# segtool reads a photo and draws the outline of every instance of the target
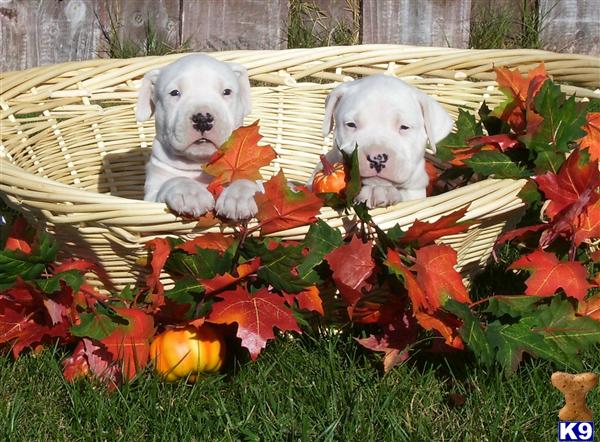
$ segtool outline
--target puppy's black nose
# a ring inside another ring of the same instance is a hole
[[[191,119],[192,120],[194,129],[201,132],[206,132],[212,129],[214,120],[214,117],[209,113],[203,114],[205,113],[197,113],[192,116]]]
[[[388,155],[385,153],[381,154],[377,154],[372,157],[369,155],[366,157],[370,164],[370,168],[375,169],[377,173],[378,173],[382,172],[380,171],[385,168],[385,163],[386,163],[388,159]]]

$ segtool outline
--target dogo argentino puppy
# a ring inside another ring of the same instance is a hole
[[[222,62],[205,55],[196,54],[183,57],[160,69],[149,71],[143,79],[138,98],[136,116],[138,121],[144,121],[155,115],[156,136],[153,142],[151,157],[146,166],[145,200],[164,202],[175,212],[189,214],[197,217],[215,208],[217,213],[231,219],[242,219],[252,217],[258,210],[253,196],[259,189],[259,184],[248,180],[238,180],[230,184],[221,194],[216,202],[207,187],[213,178],[203,171],[203,166],[229,137],[233,130],[241,126],[244,118],[251,110],[250,86],[246,69],[242,65]]]
[[[355,201],[364,202],[369,208],[389,206],[396,203],[425,197],[428,178],[425,168],[424,154],[427,141],[434,152],[436,143],[448,135],[454,122],[440,104],[427,95],[397,78],[385,75],[373,75],[338,85],[327,98],[323,125],[323,135],[327,136],[331,132],[335,119],[334,147],[326,156],[330,162],[342,161],[342,151],[351,155],[357,145],[362,188]]]

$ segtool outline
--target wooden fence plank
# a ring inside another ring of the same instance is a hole
[[[216,0],[192,1],[188,0],[183,2],[182,15],[182,41],[189,40],[192,49],[199,51],[212,50],[241,49],[279,49],[285,47],[287,31],[287,20],[288,4],[287,0]]]
[[[53,0],[13,0],[0,3],[0,55],[1,59],[0,70],[8,71],[73,60],[95,58],[99,34],[99,30],[95,23],[93,8],[94,2],[82,0],[67,0],[60,2]]]
[[[109,30],[111,16],[116,27],[119,38],[130,41],[138,45],[143,45],[147,38],[146,24],[149,24],[161,40],[174,48],[180,44],[180,0],[101,0],[95,2],[101,10],[99,14],[102,25]]]
[[[469,24],[471,8],[471,0],[453,1],[455,0],[363,0],[362,17],[362,43],[389,43],[449,47],[467,47],[469,38]]]
[[[554,51],[595,55],[600,55],[600,0],[539,0],[539,15],[542,29],[540,36],[543,48]]]

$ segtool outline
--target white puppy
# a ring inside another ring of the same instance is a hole
[[[359,167],[363,186],[355,201],[364,202],[369,208],[389,206],[396,203],[425,197],[428,178],[425,168],[424,154],[427,141],[435,153],[435,144],[449,134],[454,123],[445,110],[435,100],[399,79],[384,75],[374,75],[339,85],[331,92],[326,101],[323,129],[324,136],[330,133],[335,119],[334,149],[325,156],[332,162],[342,161],[341,151],[351,154],[358,145]]]
[[[153,143],[151,158],[146,167],[145,200],[163,202],[176,212],[199,216],[215,208],[218,214],[234,219],[250,218],[257,210],[254,195],[258,189],[257,183],[247,180],[239,180],[232,183],[223,191],[215,203],[213,196],[206,188],[213,178],[203,171],[203,166],[229,137],[233,130],[241,126],[244,118],[251,110],[250,86],[246,69],[242,65],[222,62],[205,55],[190,55],[179,59],[173,63],[160,69],[150,71],[145,75],[139,92],[136,115],[138,121],[144,121],[155,115],[156,136]]]

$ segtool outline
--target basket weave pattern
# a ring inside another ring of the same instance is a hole
[[[134,109],[141,78],[149,70],[163,66],[184,55],[114,60],[102,59],[40,67],[25,71],[0,74],[0,191],[6,202],[58,237],[65,253],[101,262],[117,287],[135,283],[144,272],[139,258],[146,255],[144,243],[157,236],[176,235],[187,239],[205,231],[229,231],[228,227],[216,226],[206,228],[170,213],[164,204],[143,202],[144,165],[149,155],[154,133],[154,122],[136,123]],[[564,90],[581,98],[600,97],[600,58],[531,50],[466,50],[388,45],[365,45],[361,46],[271,51],[229,51],[209,54],[221,60],[242,63],[247,67],[252,81],[253,111],[246,123],[259,119],[264,142],[273,145],[279,156],[263,173],[268,177],[282,168],[289,180],[305,182],[321,154],[331,148],[331,138],[322,138],[321,127],[325,97],[338,82],[383,72],[400,77],[434,97],[456,118],[459,106],[476,111],[484,100],[492,107],[503,100],[494,78],[493,67],[518,67],[524,73],[544,60],[548,72],[557,83],[568,82]],[[443,238],[458,251],[460,270],[466,275],[486,261],[497,236],[521,211],[524,203],[516,196],[526,181],[489,179],[438,196],[371,211],[375,221],[385,230],[397,224],[407,228],[415,219],[434,220],[467,204],[469,209],[464,219],[475,223],[466,233]],[[324,208],[320,216],[332,226],[342,229],[350,220],[331,209]],[[276,233],[281,238],[300,238],[309,230],[307,226]]]

